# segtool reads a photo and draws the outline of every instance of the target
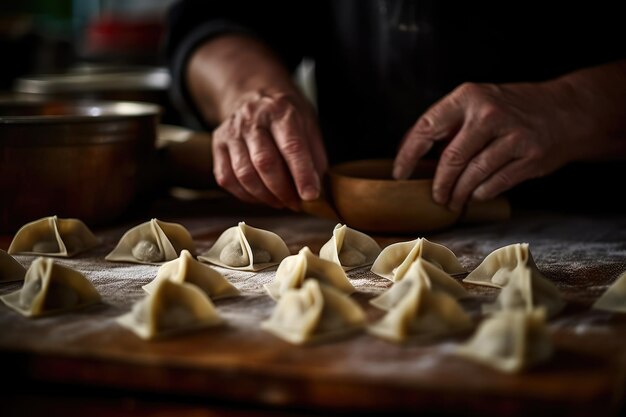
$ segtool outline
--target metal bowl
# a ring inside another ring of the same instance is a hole
[[[160,109],[157,105],[137,102],[30,100],[0,100],[0,232],[12,232],[25,223],[44,216],[54,215],[79,218],[92,226],[104,224],[119,218],[128,210],[141,185],[142,169],[152,158]]]

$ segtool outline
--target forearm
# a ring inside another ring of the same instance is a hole
[[[289,72],[276,55],[260,41],[246,35],[228,34],[210,40],[197,48],[191,57],[186,72],[186,81],[191,95],[207,122],[212,125],[218,125],[237,109],[250,94],[260,94],[285,93],[299,97],[300,93],[292,80]]]

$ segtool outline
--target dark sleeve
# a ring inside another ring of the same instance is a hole
[[[291,71],[295,68],[310,48],[306,25],[309,20],[304,18],[307,8],[312,6],[306,2],[278,0],[262,1],[229,0],[225,1],[195,0],[180,0],[170,8],[167,18],[167,30],[164,48],[166,61],[172,77],[170,93],[174,105],[183,113],[194,116],[200,121],[199,114],[191,99],[185,83],[186,66],[190,57],[196,48],[211,38],[226,33],[245,33],[260,39],[271,48]]]

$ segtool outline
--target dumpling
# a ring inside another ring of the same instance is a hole
[[[13,239],[8,250],[8,254],[17,254],[40,255],[64,257],[70,257],[99,245],[100,242],[84,223],[78,219],[60,219],[56,216],[50,216],[29,223],[21,227],[16,234]]]
[[[19,281],[23,280],[26,273],[26,270],[19,262],[6,252],[0,249],[0,282],[4,282]]]
[[[290,251],[281,237],[272,232],[248,226],[243,222],[239,222],[238,226],[232,227],[223,232],[211,248],[204,255],[197,257],[201,261],[236,270],[257,271],[279,264],[284,258],[290,255]]]
[[[380,247],[376,241],[366,234],[350,228],[345,225],[337,224],[333,231],[333,237],[321,247],[319,254],[320,258],[335,262],[340,265],[346,270],[352,269],[372,264],[381,251]]]
[[[123,235],[115,248],[105,258],[106,260],[138,263],[143,264],[159,264],[176,259],[184,248],[195,253],[195,245],[190,234],[186,228],[179,224],[161,221],[153,218],[149,221],[139,225],[129,230]]]
[[[597,301],[593,304],[593,308],[603,310],[626,313],[626,272],[623,272]]]
[[[460,299],[468,296],[467,292],[462,285],[448,274],[424,259],[419,258],[410,265],[410,266],[405,272],[405,276],[401,277],[392,287],[380,295],[370,300],[370,303],[376,307],[386,311],[390,310],[404,298],[408,292],[424,278],[428,286],[434,291],[442,292],[447,294],[455,299]]]
[[[420,257],[425,259],[450,274],[456,274],[465,272],[454,253],[445,246],[431,242],[424,238],[419,238],[412,241],[393,244],[383,249],[375,261],[371,269],[372,272],[382,277],[395,281],[399,281],[404,275],[405,270],[408,269],[413,261]]]
[[[208,296],[214,300],[240,295],[240,291],[235,287],[221,274],[213,268],[194,259],[190,252],[185,249],[183,249],[179,258],[164,264],[159,268],[156,278],[151,282],[142,287],[147,293],[152,293],[162,280],[169,280],[180,283],[187,283],[195,285],[201,289]]]
[[[467,276],[463,281],[469,283],[499,288],[504,287],[507,283],[512,271],[519,264],[527,265],[531,270],[532,276],[546,279],[538,269],[530,252],[528,243],[517,243],[500,248],[489,254],[478,267]]]
[[[382,319],[368,327],[368,332],[376,336],[395,342],[403,342],[410,336],[439,337],[468,330],[472,327],[472,321],[453,297],[444,292],[437,291],[432,288],[427,278],[423,273],[412,279],[414,283],[403,296],[387,313]],[[400,285],[409,280],[408,279],[395,284]]]
[[[530,312],[523,310],[502,310],[482,322],[476,332],[469,341],[455,349],[454,353],[507,373],[514,373],[546,360],[551,356],[553,350],[545,319],[545,310],[537,309]]]
[[[222,320],[208,296],[194,285],[174,282],[169,280],[163,280],[155,287],[153,292],[135,304],[130,312],[117,318],[117,322],[124,327],[128,328],[140,337],[147,340],[170,335],[213,326],[221,324]]]
[[[507,282],[496,299],[495,303],[483,305],[483,313],[492,313],[499,310],[508,309],[522,309],[527,311],[531,311],[538,307],[544,307],[548,317],[552,317],[559,313],[565,307],[565,303],[555,285],[546,279],[540,274],[533,274],[533,270],[524,263],[520,263],[512,270],[502,270],[510,272],[508,277],[501,275],[502,280]]]
[[[290,289],[282,296],[269,319],[260,324],[263,329],[292,344],[302,344],[340,336],[364,327],[366,316],[358,304],[347,295],[314,279],[307,279],[300,289]]]
[[[81,273],[68,267],[57,264],[50,258],[39,257],[35,259],[27,271],[23,287],[18,291],[5,295],[0,298],[7,306],[27,317],[34,317],[57,313],[87,306],[99,302],[101,297],[90,281]]]
[[[275,280],[264,286],[268,293],[273,299],[278,300],[287,290],[300,287],[306,279],[313,278],[325,284],[333,287],[347,294],[351,294],[356,290],[350,282],[341,266],[333,262],[326,260],[320,258],[311,252],[306,246],[300,250],[298,254],[286,257],[280,264],[276,272]]]

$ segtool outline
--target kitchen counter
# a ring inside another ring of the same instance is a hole
[[[224,230],[242,220],[252,226],[268,229],[282,236],[293,254],[306,244],[315,253],[331,236],[334,222],[305,215],[242,205],[220,195],[194,201],[163,199],[138,216],[110,227],[93,230],[104,241],[100,248],[61,262],[83,271],[103,295],[102,304],[60,316],[28,320],[0,304],[0,350],[2,354],[4,380],[10,384],[0,405],[0,415],[158,415],[171,412],[181,416],[264,415],[337,415],[357,412],[456,415],[580,415],[609,416],[623,413],[626,390],[626,315],[589,310],[590,305],[626,267],[626,215],[569,214],[515,209],[510,221],[490,224],[463,224],[423,237],[451,248],[469,272],[493,250],[512,243],[527,242],[540,270],[557,285],[568,303],[565,311],[550,321],[549,328],[556,350],[551,361],[518,375],[506,375],[450,355],[450,348],[468,336],[434,341],[413,341],[399,346],[362,333],[336,341],[304,347],[294,347],[259,329],[259,323],[270,314],[275,304],[265,293],[261,285],[272,280],[275,268],[257,274],[222,271],[243,293],[242,297],[215,302],[227,325],[149,343],[115,324],[115,319],[145,294],[140,287],[153,279],[159,267],[105,262],[103,258],[127,229],[152,217],[181,223],[190,230],[200,252],[205,251]],[[382,315],[366,301],[392,285],[363,267],[348,274],[358,291],[354,297],[366,310],[369,321]],[[462,305],[477,319],[481,303],[494,299],[496,289],[466,284],[473,298]],[[374,236],[382,246],[419,237],[415,236]],[[21,284],[0,284],[1,295],[17,289]],[[12,236],[1,237],[0,248],[7,249]],[[16,258],[27,267],[34,257],[20,256]]]

